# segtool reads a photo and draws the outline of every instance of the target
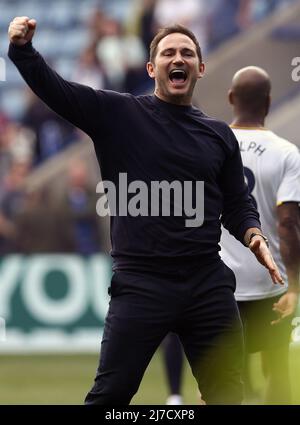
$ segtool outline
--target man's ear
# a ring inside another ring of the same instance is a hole
[[[155,77],[155,68],[152,62],[148,62],[146,66],[148,74],[150,77],[150,78],[154,79]]]
[[[267,116],[269,112],[271,104],[271,96],[269,95],[266,102],[266,107],[265,116]]]
[[[233,105],[233,92],[231,88],[228,92],[228,99],[230,104]]]
[[[199,69],[198,78],[202,78],[204,76],[205,68],[205,64],[201,62],[199,65]]]

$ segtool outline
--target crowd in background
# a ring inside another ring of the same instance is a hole
[[[88,179],[88,167],[81,161],[74,162],[66,169],[67,179],[59,198],[51,193],[56,189],[49,190],[49,186],[35,191],[24,190],[26,179],[38,166],[45,166],[50,158],[81,139],[83,134],[58,116],[33,95],[29,89],[22,88],[19,95],[26,99],[25,106],[18,120],[14,119],[5,111],[0,109],[0,254],[19,252],[27,254],[38,252],[76,252],[87,255],[103,250],[102,237],[95,206],[96,200],[95,186]],[[254,23],[264,18],[278,8],[288,5],[292,0],[186,0],[127,0],[127,6],[130,11],[125,18],[109,15],[102,0],[89,11],[84,22],[88,35],[86,45],[78,52],[76,61],[68,76],[71,80],[88,85],[96,89],[109,89],[138,95],[152,91],[152,83],[146,73],[145,64],[148,58],[149,44],[158,28],[176,22],[184,24],[194,31],[200,42],[204,57],[231,37],[249,28]]]

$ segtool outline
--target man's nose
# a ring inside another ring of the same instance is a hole
[[[173,63],[177,65],[185,63],[184,62],[182,56],[180,53],[177,53],[173,60]]]

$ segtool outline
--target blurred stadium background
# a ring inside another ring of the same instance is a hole
[[[145,72],[149,42],[157,28],[172,22],[179,22],[188,26],[198,35],[203,51],[207,69],[205,78],[196,88],[194,102],[207,113],[230,122],[231,111],[225,97],[234,72],[242,66],[255,65],[264,67],[270,73],[273,84],[273,106],[266,125],[300,147],[300,71],[295,68],[300,61],[292,60],[300,56],[300,0],[150,0],[0,0],[0,166],[0,387],[0,404],[81,404],[94,376],[104,317],[107,309],[110,272],[108,219],[97,217],[95,207],[96,199],[95,186],[101,178],[90,140],[43,105],[27,88],[16,70],[7,58],[7,26],[15,16],[28,16],[36,19],[38,24],[34,45],[54,68],[66,78],[87,84],[98,89],[104,88],[136,94],[148,93],[153,87]],[[140,404],[164,404],[167,393],[161,354],[159,350],[149,366],[139,392],[132,402]],[[291,341],[292,380],[295,404],[300,404],[300,327],[295,327]],[[186,403],[198,403],[195,383],[186,364],[184,379],[184,399]],[[253,356],[251,367],[254,388],[259,392],[263,389],[263,378],[259,369],[257,356]]]

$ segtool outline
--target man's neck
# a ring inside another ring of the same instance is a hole
[[[264,128],[265,123],[265,119],[261,117],[254,117],[239,115],[241,116],[236,116],[233,120],[231,124],[232,126],[243,127],[251,127]]]
[[[192,101],[191,98],[189,98],[181,96],[164,96],[157,90],[154,91],[155,96],[159,98],[161,100],[168,103],[180,106],[190,106],[192,105]]]

